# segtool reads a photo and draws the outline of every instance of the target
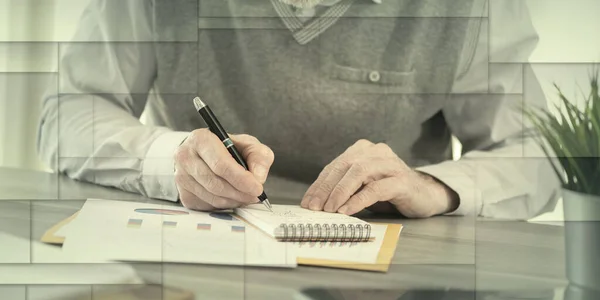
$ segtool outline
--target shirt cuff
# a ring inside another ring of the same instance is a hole
[[[174,177],[174,154],[176,149],[188,136],[190,132],[167,132],[158,136],[150,147],[143,162],[142,173],[142,184],[148,197],[173,201],[178,201],[179,196]]]
[[[474,173],[467,166],[461,165],[459,161],[447,161],[438,164],[415,168],[416,170],[427,174],[434,177],[445,184],[459,195],[459,206],[455,211],[447,213],[446,215],[477,216],[480,214],[482,208],[481,191],[477,188]]]

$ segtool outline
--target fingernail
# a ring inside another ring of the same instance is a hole
[[[254,170],[253,169],[255,175],[260,182],[263,183],[266,181],[267,174],[267,170],[264,166],[260,165],[256,164],[258,165],[255,165]]]
[[[244,198],[244,199],[246,203],[251,203],[249,204],[261,202],[260,201],[258,198],[258,197],[253,196],[249,195]]]
[[[345,206],[342,207],[337,211],[342,214],[346,214],[348,212],[348,208]]]
[[[321,210],[321,208],[319,204],[319,200],[316,198],[312,198],[309,203],[308,205],[311,210]]]
[[[301,207],[306,208],[308,208],[309,203],[310,205],[310,200],[312,199],[308,198],[304,198],[301,202]]]

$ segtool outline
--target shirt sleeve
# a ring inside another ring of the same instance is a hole
[[[176,201],[179,197],[174,180],[173,154],[175,149],[187,136],[188,132],[175,132],[165,127],[147,126],[141,123],[139,119],[144,109],[156,75],[156,60],[152,41],[150,1],[132,1],[94,0],[85,10],[73,42],[60,44],[59,85],[43,99],[42,113],[38,134],[38,151],[42,159],[55,171],[67,174],[71,178],[117,188],[155,198]]]
[[[529,18],[524,1],[495,1],[488,18],[484,18],[477,33],[473,33],[467,44],[457,75],[453,90],[443,111],[444,116],[452,132],[460,141],[463,147],[463,155],[458,161],[446,161],[439,164],[426,166],[416,169],[437,178],[459,194],[460,202],[458,209],[450,214],[512,219],[526,219],[553,209],[558,197],[559,182],[549,162],[531,136],[531,130],[519,109],[521,105],[546,107],[546,101],[539,85],[526,61],[539,40]]]

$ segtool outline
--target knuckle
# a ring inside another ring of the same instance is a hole
[[[179,147],[175,150],[174,157],[177,162],[185,162],[189,160],[190,156],[189,152],[187,147]]]
[[[185,142],[186,143],[196,144],[198,142],[199,138],[199,137],[202,133],[203,129],[197,129],[190,132]]]
[[[252,142],[259,143],[259,139],[254,136],[246,134],[241,134],[237,136],[241,137],[239,138],[245,139]]]
[[[213,176],[208,176],[205,188],[210,192],[214,194],[219,194],[223,191],[224,187],[223,183],[217,177]]]
[[[320,194],[329,195],[329,194],[333,189],[334,188],[331,184],[326,182],[322,182],[319,187],[317,193]]]
[[[356,199],[357,199],[361,206],[366,206],[365,204],[368,202],[368,198],[367,194],[363,193],[360,193],[356,195]]]
[[[195,142],[199,142],[204,141],[212,134],[208,128],[200,128],[202,129],[197,129],[193,131],[190,137],[191,141]]]
[[[378,150],[390,153],[393,153],[393,151],[390,146],[384,143],[379,143],[374,146],[378,149]]]
[[[372,184],[369,184],[363,187],[363,189],[364,193],[358,193],[366,199],[364,199],[365,201],[368,196],[374,196],[379,195],[379,191],[376,185]]]
[[[372,145],[373,143],[366,139],[360,139],[353,145],[357,146],[361,146]]]
[[[192,175],[199,180],[202,180],[203,177],[209,176],[209,174],[207,174],[205,166],[202,164],[193,164],[193,166],[191,172],[193,172]]]
[[[407,172],[407,168],[403,161],[399,159],[398,160],[394,160],[392,161],[393,167],[391,171],[391,175],[394,176],[398,176],[396,177],[402,176]]]
[[[225,163],[223,159],[219,159],[215,161],[213,168],[214,173],[219,176],[221,177],[225,177],[229,174],[230,170],[230,166],[226,163]]]
[[[263,150],[262,149],[262,154],[268,161],[272,163],[274,161],[275,155],[271,148],[265,146]]]
[[[339,159],[339,161],[335,164],[331,166],[331,172],[334,172],[339,175],[343,175],[346,171],[347,170],[352,167],[352,163],[349,160],[345,159]]]
[[[338,184],[333,190],[331,194],[331,197],[334,198],[342,197],[344,195],[349,195],[350,193],[348,187],[344,185]]]
[[[339,169],[346,169],[350,167],[351,167],[352,163],[350,160],[346,159],[340,159],[338,166]]]
[[[353,164],[350,170],[351,175],[357,177],[362,176],[362,175],[367,173],[368,171],[368,164],[364,162],[361,162]]]

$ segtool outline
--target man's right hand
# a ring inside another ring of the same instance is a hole
[[[263,186],[274,159],[273,151],[254,137],[247,135],[231,135],[230,137],[245,160],[250,171],[246,170],[234,160],[218,137],[207,129],[199,129],[192,132],[188,137],[178,148],[175,153],[175,180],[182,204],[187,208],[204,211],[220,209],[228,209],[259,202],[258,197],[263,191]]]

